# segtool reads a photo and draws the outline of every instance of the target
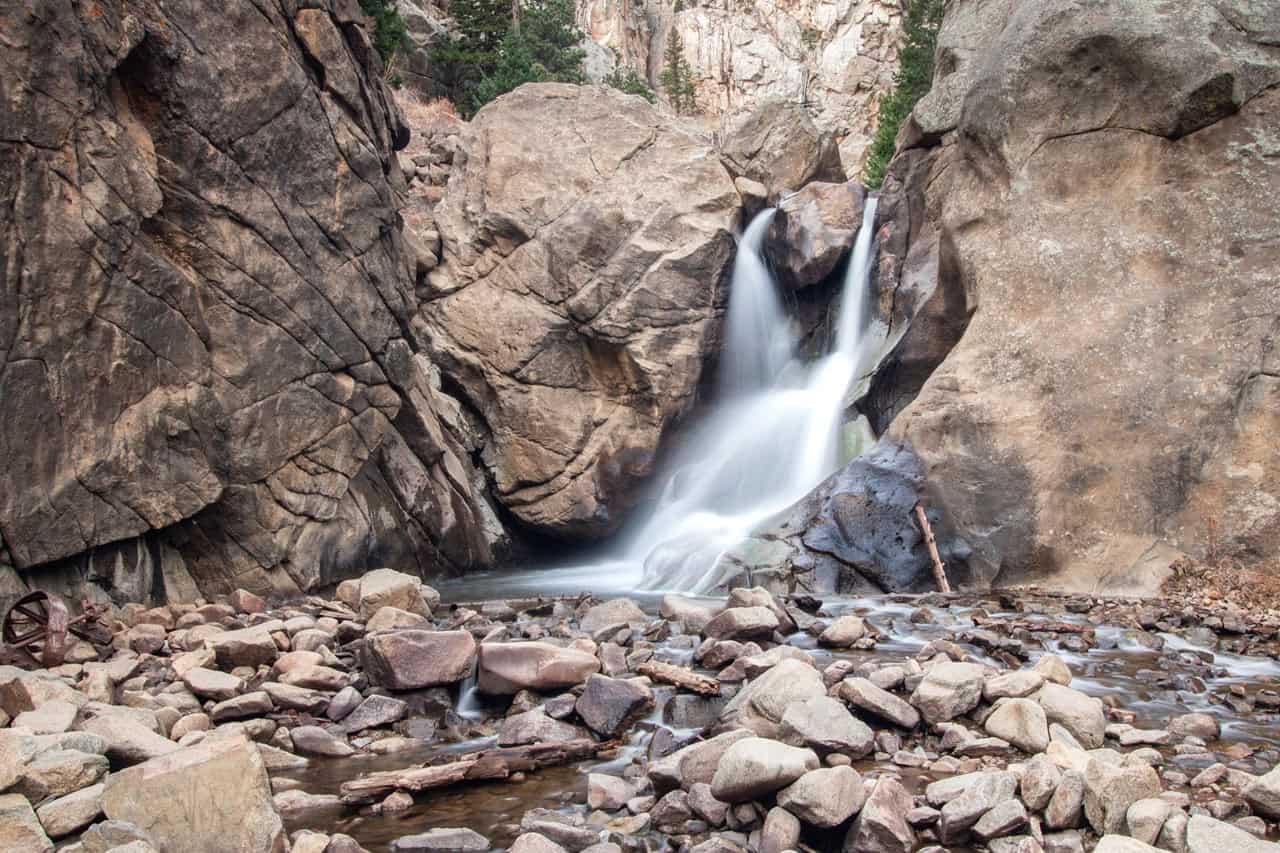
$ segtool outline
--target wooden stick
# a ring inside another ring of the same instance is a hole
[[[690,690],[695,693],[707,696],[718,696],[720,692],[720,682],[715,678],[699,674],[690,669],[659,661],[651,660],[639,665],[637,672],[654,680]]]
[[[951,588],[945,573],[945,568],[937,549],[936,541],[922,503],[915,504],[915,512],[923,533],[928,550],[932,559],[934,576],[939,591],[943,593],[951,593]]]
[[[447,763],[425,766],[413,766],[395,770],[370,772],[340,785],[340,800],[348,805],[376,801],[396,790],[419,791],[435,789],[465,782],[507,779],[512,773],[584,759],[618,746],[616,741],[598,743],[587,738],[572,741],[539,743],[520,747],[490,749],[462,755]]]

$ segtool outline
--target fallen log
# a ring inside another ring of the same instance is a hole
[[[639,665],[637,672],[654,680],[688,690],[706,696],[718,696],[720,692],[720,682],[715,678],[697,673],[690,669],[655,660],[651,660]]]
[[[495,748],[454,756],[454,760],[434,765],[417,765],[394,770],[370,772],[340,785],[340,798],[343,803],[353,805],[376,801],[397,790],[417,792],[441,788],[466,782],[504,780],[514,773],[586,759],[619,746],[616,741],[598,743],[587,739],[569,741],[540,743],[517,747]]]

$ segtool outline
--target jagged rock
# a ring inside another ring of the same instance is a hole
[[[218,633],[211,636],[204,641],[206,647],[214,652],[219,666],[229,670],[240,666],[255,667],[273,664],[280,653],[271,635],[272,631],[283,630],[283,624],[276,619],[253,627]]]
[[[99,736],[106,742],[108,757],[121,764],[130,765],[146,761],[176,751],[179,746],[133,718],[117,713],[102,713],[79,723],[80,729]]]
[[[513,695],[524,689],[551,691],[580,685],[600,669],[599,660],[593,655],[576,648],[563,647],[541,642],[484,643],[479,647],[478,664],[478,686],[481,692],[498,695]]]
[[[862,806],[866,798],[862,777],[851,767],[838,766],[810,771],[776,794],[778,805],[786,809],[810,825],[827,828],[834,827],[844,822],[855,814]]]
[[[739,198],[731,179],[712,152],[710,137],[639,99],[605,88],[533,83],[488,104],[464,129],[447,190],[434,215],[444,247],[440,266],[430,272],[419,326],[432,358],[478,418],[488,437],[485,456],[497,499],[529,528],[559,536],[600,537],[615,529],[642,490],[636,487],[652,472],[655,451],[669,424],[691,406],[716,329],[716,295],[730,264]]]
[[[1154,769],[1146,765],[1130,766],[1116,766],[1097,759],[1090,759],[1085,772],[1084,808],[1086,816],[1091,826],[1100,834],[1119,832],[1124,828],[1126,814],[1129,807],[1140,800],[1158,797],[1162,790],[1158,775]]]
[[[438,631],[414,629],[406,629],[371,635],[365,639],[363,658],[367,674],[372,682],[396,690],[414,689],[454,683],[462,680],[470,674],[476,661],[477,645],[473,636],[468,631]]]
[[[1072,0],[1033,3],[949,4],[938,39],[938,57],[950,57],[904,131],[904,147],[885,182],[881,198],[902,197],[893,229],[905,236],[893,257],[881,257],[878,291],[890,313],[918,308],[922,322],[897,345],[914,383],[909,389],[891,367],[884,372],[885,404],[866,406],[880,431],[912,448],[923,466],[940,542],[964,547],[946,562],[955,582],[1037,585],[1114,594],[1154,594],[1183,550],[1199,554],[1208,540],[1257,562],[1280,550],[1280,502],[1270,500],[1280,479],[1280,457],[1266,450],[1280,411],[1272,316],[1280,282],[1258,282],[1256,264],[1272,265],[1279,251],[1271,226],[1280,215],[1280,176],[1263,160],[1233,156],[1267,130],[1280,102],[1280,56],[1267,48],[1275,20],[1249,0],[1196,0],[1156,10],[1139,0],[1123,0],[1086,16]],[[1240,199],[1228,211],[1205,211],[1207,197]],[[1106,305],[1105,314],[1081,324],[1083,305]],[[1018,371],[1006,371],[1010,341],[1018,341]],[[1000,305],[999,318],[971,308]],[[1130,353],[1132,340],[1154,343]]]
[[[368,698],[342,719],[341,728],[344,732],[351,734],[370,728],[390,725],[404,717],[408,709],[408,703],[392,697],[373,695]]]
[[[1038,755],[1026,763],[1019,782],[1019,793],[1029,810],[1036,812],[1045,811],[1062,778],[1061,770],[1046,756]]]
[[[1067,829],[1081,825],[1084,813],[1085,779],[1083,773],[1072,769],[1064,770],[1061,780],[1053,794],[1045,811],[1045,825],[1050,829]]]
[[[818,768],[820,762],[811,750],[793,747],[767,738],[753,737],[736,742],[724,752],[711,783],[712,794],[718,799],[730,803],[743,802],[760,798],[791,784],[807,772]]]
[[[969,775],[965,786],[959,794],[942,805],[939,826],[939,836],[943,843],[953,843],[990,811],[1014,796],[1017,786],[1017,777],[1007,772],[984,772]]]
[[[13,727],[26,729],[37,735],[61,733],[71,728],[79,709],[75,704],[59,699],[52,699],[33,710],[21,712],[12,722]]]
[[[846,853],[910,853],[915,848],[916,840],[915,834],[905,817],[913,805],[911,796],[898,781],[890,777],[880,777],[875,785],[845,838],[842,850]]]
[[[927,723],[934,724],[948,721],[973,709],[981,700],[983,685],[986,673],[984,667],[976,664],[945,662],[934,665],[927,670],[924,677],[911,696],[911,704],[916,708]]]
[[[0,502],[6,564],[75,590],[99,575],[114,596],[142,602],[155,594],[185,600],[242,587],[258,594],[297,594],[389,555],[429,570],[491,561],[490,513],[477,493],[461,433],[441,421],[442,404],[406,336],[417,302],[397,218],[399,173],[391,152],[409,138],[366,32],[346,4],[326,0],[305,9],[232,1],[211,18],[206,5],[188,0],[138,10],[120,0],[108,0],[85,28],[69,4],[54,5],[39,20],[6,14],[3,25],[13,42],[0,67],[4,90],[16,92],[0,163],[11,189],[24,174],[22,201],[9,191],[0,224],[5,245],[25,245],[21,264],[6,272],[0,396],[10,403],[0,421],[0,455],[9,478]],[[68,182],[57,177],[72,160],[79,166]],[[252,97],[237,81],[255,78]]]
[[[103,794],[103,810],[109,819],[129,821],[143,827],[162,849],[206,853],[232,849],[254,853],[268,853],[283,848],[285,841],[281,821],[273,806],[269,780],[257,747],[244,737],[213,738],[109,776]],[[217,809],[207,807],[211,801],[219,804]]]
[[[591,772],[588,776],[587,795],[588,807],[592,809],[602,809],[610,811],[622,808],[630,799],[636,795],[636,786],[624,779],[611,775]]]
[[[53,850],[54,846],[34,813],[28,800],[20,794],[0,794],[0,849],[17,853],[46,853]]]
[[[48,797],[60,797],[94,784],[104,777],[108,769],[108,762],[105,756],[72,749],[53,748],[38,752],[27,762],[13,791],[36,803]]]

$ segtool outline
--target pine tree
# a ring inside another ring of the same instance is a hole
[[[453,35],[432,50],[430,58],[445,95],[456,104],[464,108],[470,102],[470,93],[497,68],[500,44],[513,24],[511,0],[451,0],[449,10],[456,27]]]
[[[525,83],[547,81],[581,83],[586,79],[582,67],[586,52],[579,46],[585,37],[574,23],[574,9],[571,0],[530,0],[521,5],[518,26],[514,21],[500,42],[493,65],[470,91],[462,104],[464,113],[469,115],[491,100]]]
[[[664,68],[660,75],[660,82],[673,108],[679,114],[690,112],[696,108],[695,91],[692,68],[684,56],[682,40],[678,31],[673,27],[669,35],[664,55]]]

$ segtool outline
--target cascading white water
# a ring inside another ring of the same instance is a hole
[[[719,581],[717,564],[723,553],[808,493],[839,466],[841,417],[869,350],[865,343],[869,275],[877,199],[869,198],[845,278],[834,346],[827,356],[805,369],[784,369],[796,359],[796,341],[760,249],[775,212],[771,209],[756,216],[743,235],[735,262],[721,370],[722,400],[677,454],[654,513],[627,542],[625,563],[643,565],[642,588],[700,592],[712,589]]]

